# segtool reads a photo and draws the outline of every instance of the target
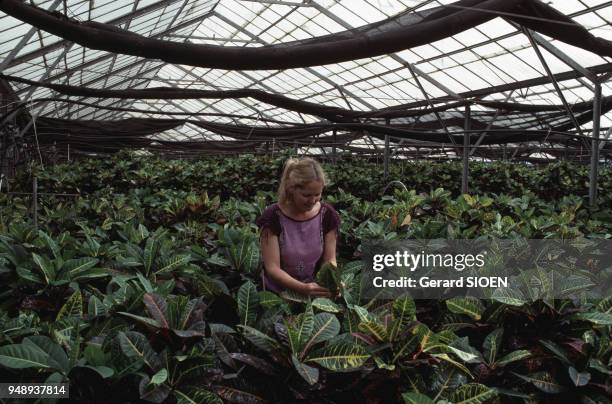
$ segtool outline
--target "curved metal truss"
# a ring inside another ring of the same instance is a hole
[[[390,134],[391,154],[423,158],[452,158],[464,155],[462,141],[456,134],[472,133],[470,156],[486,158],[512,157],[526,159],[582,158],[594,150],[585,139],[593,135],[593,119],[582,119],[575,106],[593,102],[599,87],[603,98],[612,95],[610,77],[612,58],[601,52],[590,51],[547,36],[519,24],[514,9],[483,8],[492,1],[398,0],[48,0],[36,3],[37,7],[74,22],[107,24],[105,30],[126,30],[141,36],[181,44],[201,44],[254,50],[346,32],[360,33],[366,26],[394,28],[390,23],[410,23],[437,13],[470,12],[483,14],[485,22],[433,42],[418,39],[425,44],[386,54],[324,65],[270,70],[229,70],[173,64],[157,59],[88,48],[4,13],[0,13],[0,73],[25,80],[3,82],[2,111],[8,115],[17,104],[27,112],[16,137],[37,135],[36,118],[104,121],[137,118],[175,119],[174,114],[191,114],[194,121],[147,135],[151,149],[181,149],[186,144],[204,141],[230,142],[237,138],[208,129],[210,123],[272,128],[298,124],[326,124],[335,119],[259,98],[200,98],[184,99],[137,97],[120,99],[70,95],[39,84],[60,85],[112,91],[164,88],[222,92],[242,90],[282,96],[288,99],[355,113],[352,123],[427,128],[432,135],[431,141]],[[605,42],[612,40],[612,2],[597,0],[551,0],[546,5],[565,19],[520,15],[527,26],[548,25],[562,33],[580,26],[590,35]],[[347,152],[375,153],[384,148],[384,136],[366,130],[331,129],[325,134],[277,144],[329,152],[336,146]],[[568,142],[551,142],[556,136],[496,146],[485,139],[501,128],[517,131],[565,131]],[[596,106],[588,114],[601,116],[599,149],[605,158],[610,146],[604,139],[612,118],[605,105],[598,115]],[[556,113],[525,112],[509,114],[501,107],[502,103],[554,108]],[[480,123],[477,131],[466,125],[466,105],[470,105],[469,116]],[[377,115],[372,111],[408,111],[423,111],[415,114]],[[262,151],[273,142],[271,137],[252,147]],[[520,3],[527,7],[531,1],[506,1],[499,4]],[[0,9],[15,1],[0,0]],[[42,147],[53,147],[53,135]],[[201,152],[220,149],[202,146]],[[234,150],[244,150],[238,139]],[[79,149],[74,138],[73,153]]]

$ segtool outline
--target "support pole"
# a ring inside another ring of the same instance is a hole
[[[337,150],[336,146],[337,142],[337,131],[335,128],[333,131],[333,138],[332,143],[333,141],[332,152],[332,160],[333,164],[336,164],[337,160]]]
[[[33,193],[32,197],[33,199],[32,204],[33,216],[33,220],[35,229],[38,229],[38,212],[37,214],[38,208],[37,200],[38,194],[37,190],[38,186],[37,181],[37,177],[33,177]]]
[[[465,128],[463,143],[462,161],[463,165],[462,178],[462,183],[461,190],[464,194],[468,193],[469,162],[470,136],[469,132],[471,127],[470,116],[471,112],[469,104],[465,106],[465,117],[464,130]]]
[[[581,136],[585,136],[582,131],[580,125],[576,119],[560,88],[556,79],[549,67],[531,33],[529,29],[523,28],[523,32],[528,38],[530,42],[532,47],[546,72],[558,95],[565,109],[568,116],[573,123],[576,129]],[[583,143],[585,142],[584,137],[582,137]]]
[[[385,180],[388,176],[389,164],[389,145],[390,141],[389,139],[389,135],[385,135],[385,139],[384,160],[384,176]]]
[[[593,138],[591,142],[592,149],[591,152],[590,180],[589,185],[589,198],[590,206],[594,208],[597,203],[597,191],[598,173],[599,151],[599,138],[600,126],[601,104],[601,99],[602,91],[600,83],[595,83],[595,91],[593,103]]]
[[[389,150],[390,146],[389,144],[390,142],[389,135],[385,135],[385,139],[384,160],[384,177],[386,180],[388,176],[389,166]],[[389,126],[390,124],[390,119],[386,118],[386,125]]]

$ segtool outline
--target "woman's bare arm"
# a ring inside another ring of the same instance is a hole
[[[336,253],[337,235],[336,231],[329,231],[324,237],[324,250],[323,255],[322,264],[331,263],[335,266],[337,266],[336,257]]]

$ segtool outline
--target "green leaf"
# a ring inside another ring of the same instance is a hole
[[[418,345],[418,335],[408,335],[395,342],[393,345],[393,351],[394,355],[391,361],[392,363],[396,363],[397,360],[404,357],[408,357],[409,354],[413,352]]]
[[[527,300],[521,291],[516,289],[508,288],[499,288],[494,291],[491,296],[491,299],[502,303],[508,305],[520,307],[527,303]]]
[[[457,314],[464,314],[470,317],[475,320],[479,320],[481,319],[484,308],[480,300],[476,298],[467,296],[469,297],[457,297],[446,300],[446,305],[449,310],[450,311]]]
[[[256,243],[250,243],[244,254],[243,259],[242,269],[244,272],[252,274],[256,272],[259,267],[260,257],[260,252],[258,247]]]
[[[571,362],[562,348],[555,343],[551,341],[545,340],[540,340],[540,343],[555,355],[559,360],[566,365],[571,365]]]
[[[97,345],[87,345],[83,352],[84,357],[87,363],[93,367],[106,365],[110,360],[109,356],[105,353],[101,347]]]
[[[286,289],[288,290],[283,291],[279,294],[283,299],[291,301],[304,303],[308,302],[310,298],[309,297],[294,291],[290,289]]]
[[[561,297],[565,297],[571,298],[572,294],[574,294],[582,290],[587,290],[595,285],[592,280],[585,276],[574,275],[570,275],[562,278],[555,286],[555,292],[556,296]]]
[[[468,337],[465,337],[456,339],[450,344],[448,346],[449,349],[463,361],[466,363],[477,363],[482,362],[482,358],[480,352],[476,350],[476,349],[469,345]]]
[[[58,245],[55,240],[52,239],[48,234],[41,230],[39,230],[38,234],[40,238],[42,238],[44,241],[46,245],[51,251],[53,255],[56,259],[61,259],[60,247]]]
[[[242,335],[258,348],[264,351],[269,352],[279,349],[280,346],[276,340],[256,329],[251,327],[242,325],[237,326],[242,329]]]
[[[129,331],[125,332],[119,332],[118,335],[120,346],[123,353],[129,358],[137,360],[142,360],[150,369],[154,370],[158,368],[160,363],[158,356],[152,348],[145,336],[137,332]]]
[[[99,260],[95,258],[87,257],[88,258],[70,259],[65,262],[62,268],[62,272],[66,274],[66,278],[73,280],[83,277],[85,278],[89,277],[90,274],[97,275],[97,272],[90,272],[90,270],[98,264]],[[101,272],[102,275],[96,276],[92,277],[97,277],[110,276],[110,274],[105,272]]]
[[[303,348],[312,335],[314,328],[314,312],[311,304],[309,303],[306,307],[304,312],[297,317],[297,324],[294,324],[295,326],[288,327],[288,333],[294,353],[298,353],[302,351]]]
[[[327,341],[336,336],[340,330],[340,324],[335,315],[328,313],[318,313],[314,318],[314,325],[312,335],[306,344],[301,354],[302,358],[310,348],[314,345],[321,342]]]
[[[475,383],[470,383],[457,388],[453,393],[451,397],[451,401],[456,404],[481,404],[487,402],[496,396],[497,396],[497,391],[484,385]]]
[[[167,329],[171,328],[167,318],[168,315],[167,310],[167,304],[164,298],[154,293],[145,293],[143,296],[143,301],[149,313],[153,319],[155,319],[161,328]]]
[[[191,299],[185,306],[182,311],[180,315],[179,323],[177,328],[181,330],[185,330],[188,326],[192,318],[192,316],[195,312],[201,305],[202,300],[200,297],[195,299]]]
[[[292,362],[295,368],[305,381],[310,385],[316,384],[319,378],[319,369],[304,364],[299,361],[295,354],[291,355]]]
[[[407,392],[409,393],[404,393],[402,394],[402,398],[404,402],[404,404],[434,404],[433,400],[427,396],[423,394],[414,392]]]
[[[341,307],[328,298],[315,298],[312,303],[313,307],[318,309],[319,310],[331,313],[337,313],[341,312]]]
[[[257,316],[257,309],[259,305],[259,298],[256,287],[250,280],[241,286],[237,294],[237,303],[240,320],[240,324],[245,325],[251,325],[255,323]]]
[[[394,319],[399,320],[403,326],[416,319],[416,308],[414,300],[410,296],[407,296],[396,299],[393,304],[392,311]]]
[[[417,336],[419,345],[422,351],[426,352],[435,346],[439,346],[439,340],[436,335],[436,334],[431,331],[425,324],[419,324],[413,328],[412,333]]]
[[[588,372],[579,372],[572,366],[568,367],[568,372],[571,380],[573,381],[574,385],[578,387],[587,385],[589,382],[591,378],[591,374]]]
[[[160,385],[166,381],[168,377],[168,373],[166,369],[162,367],[162,369],[157,372],[157,373],[153,375],[150,381],[150,384],[156,385]]]
[[[583,392],[580,398],[580,403],[583,404],[611,404],[612,402],[610,399],[603,396],[602,395],[590,392]]]
[[[285,303],[283,299],[275,293],[268,291],[259,291],[258,293],[260,306],[265,308],[269,308],[279,306]]]
[[[530,403],[533,398],[531,395],[517,391],[496,387],[496,391],[497,389],[498,395],[503,395],[511,397],[516,397],[524,399],[526,403]]]
[[[370,356],[362,345],[342,343],[340,344],[330,345],[308,358],[305,362],[314,362],[330,370],[339,372],[356,370],[363,366]]]
[[[195,388],[185,392],[178,390],[174,390],[177,400],[177,404],[223,404],[223,400],[218,396],[214,393],[205,389],[201,388]]]
[[[551,394],[557,394],[566,391],[565,387],[554,380],[552,376],[546,371],[541,371],[528,376],[524,376],[513,372],[512,373],[518,377],[532,384],[537,388],[542,391]]]
[[[466,374],[471,376],[471,373],[470,373],[468,368],[463,365],[462,363],[458,362],[452,358],[446,353],[442,353],[438,354],[431,354],[432,357],[440,359],[445,361],[449,363],[455,367],[459,369]]]
[[[395,369],[395,365],[393,364],[387,363],[378,356],[374,354],[373,358],[375,363],[379,369],[382,369],[390,371],[394,371]]]
[[[50,359],[49,355],[34,347],[21,344],[14,344],[0,347],[0,365],[15,369],[34,368],[52,368],[52,362]]]
[[[32,253],[33,259],[42,273],[45,281],[48,285],[50,282],[55,280],[55,274],[56,276],[55,270],[53,266],[53,263],[46,258],[40,256],[35,253]]]
[[[145,272],[148,276],[153,265],[154,260],[156,259],[157,253],[159,249],[159,241],[157,237],[152,236],[147,239],[143,253],[143,261]]]
[[[99,298],[94,295],[91,295],[88,304],[88,314],[90,319],[100,316],[103,316],[107,314],[107,309],[103,302]]]
[[[23,279],[36,283],[45,284],[45,278],[40,274],[33,271],[32,269],[19,266],[16,269],[16,271],[17,275]]]
[[[62,347],[47,336],[37,335],[39,336],[29,336],[23,340],[22,345],[37,348],[44,354],[48,355],[49,359],[48,363],[53,368],[66,374],[70,371],[70,366],[68,356]]]
[[[603,364],[600,360],[591,358],[593,359],[590,359],[588,364],[589,368],[595,369],[596,370],[603,374],[607,375],[612,376],[612,370],[611,370]]]
[[[328,262],[321,266],[315,277],[315,282],[320,285],[330,290],[333,295],[338,291],[339,286],[338,275],[338,271],[337,267],[333,264]]]
[[[612,325],[612,314],[610,313],[589,312],[587,313],[579,313],[573,316],[575,318],[592,322],[592,323],[600,325]]]
[[[104,366],[94,366],[84,365],[86,366],[79,366],[91,369],[98,373],[103,379],[106,379],[112,377],[115,373],[115,371],[111,368]]]
[[[359,330],[372,336],[379,342],[383,342],[387,340],[388,336],[386,331],[383,325],[379,323],[372,321],[368,321],[366,322],[360,322],[358,326]]]
[[[527,350],[516,350],[506,355],[498,361],[496,362],[496,366],[502,366],[502,367],[510,363],[518,361],[527,358],[531,356],[531,352]]]
[[[411,297],[402,297],[394,301],[392,311],[394,320],[389,331],[389,340],[394,341],[399,334],[411,321],[416,320],[416,307],[414,301]]]
[[[135,315],[131,313],[125,312],[117,312],[117,314],[118,314],[131,318],[140,322],[146,325],[156,328],[161,328],[160,324],[155,320],[151,318]]]
[[[233,359],[249,365],[255,368],[260,373],[272,376],[276,374],[276,370],[270,363],[265,360],[253,355],[242,353],[229,353],[230,357]]]
[[[236,234],[237,240],[230,240],[228,236],[225,239],[225,243],[230,246],[227,249],[228,257],[235,269],[240,272],[245,273],[254,273],[259,266],[259,261],[260,253],[257,243],[253,242],[252,239],[253,235],[249,233],[250,234]],[[229,235],[228,231],[225,235]]]
[[[501,346],[504,328],[499,328],[488,334],[483,343],[484,355],[486,362],[490,365],[494,363],[500,346]]]
[[[595,307],[596,311],[604,313],[612,314],[612,296],[610,296],[606,298],[601,300]]]
[[[56,318],[56,321],[71,317],[81,318],[82,316],[83,303],[82,298],[80,291],[75,291],[69,298],[59,311]]]
[[[364,322],[372,321],[376,318],[370,314],[366,309],[360,306],[356,305],[347,305],[347,309],[348,308],[357,315],[359,321]]]
[[[231,356],[229,351],[223,342],[221,338],[222,334],[213,334],[212,336],[215,343],[215,351],[218,358],[225,364],[234,370],[238,370],[238,365]]]
[[[191,255],[179,255],[181,256],[176,256],[168,258],[161,259],[158,267],[153,271],[157,275],[174,271],[174,270],[183,266],[187,264],[191,261]]]
[[[224,386],[213,386],[213,390],[223,399],[231,403],[237,403],[254,404],[265,403],[266,401],[260,397],[253,394],[235,388]]]

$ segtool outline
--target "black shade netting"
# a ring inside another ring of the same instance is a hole
[[[551,37],[602,56],[612,57],[612,42],[595,36],[568,17],[539,0],[463,0],[450,4],[422,11],[401,13],[386,20],[350,30],[315,38],[259,47],[233,47],[184,43],[149,38],[109,25],[96,22],[78,22],[59,13],[53,13],[17,0],[0,0],[0,11],[40,29],[88,48],[161,60],[171,63],[232,70],[270,70],[325,65],[392,53],[434,42],[454,35],[484,23],[499,16]]]

